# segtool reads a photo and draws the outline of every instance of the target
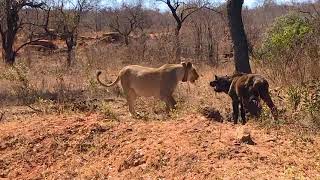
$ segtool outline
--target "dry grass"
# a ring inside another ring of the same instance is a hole
[[[129,116],[125,101],[118,87],[107,90],[97,85],[95,74],[98,69],[104,70],[104,80],[109,81],[114,80],[120,69],[127,64],[143,64],[156,67],[165,62],[134,59],[127,61],[128,53],[133,53],[134,49],[112,46],[105,48],[101,46],[93,46],[89,48],[79,48],[77,52],[77,63],[70,70],[64,67],[65,58],[61,52],[48,55],[37,53],[27,55],[21,54],[17,68],[24,78],[18,78],[17,71],[0,65],[1,76],[0,87],[1,111],[5,113],[0,125],[0,177],[12,179],[68,179],[72,178],[93,179],[184,179],[220,179],[271,179],[275,178],[284,179],[300,178],[315,179],[320,178],[319,135],[312,124],[302,124],[300,119],[294,117],[287,100],[285,87],[278,87],[275,83],[271,83],[273,100],[282,112],[280,125],[271,124],[269,111],[265,112],[263,118],[257,120],[251,119],[245,127],[226,122],[226,117],[231,111],[230,99],[227,95],[214,93],[208,84],[215,74],[229,74],[233,71],[232,64],[226,63],[214,68],[204,64],[195,63],[200,73],[200,80],[194,84],[180,83],[174,95],[178,102],[177,110],[168,114],[164,113],[164,104],[158,100],[150,98],[140,98],[137,102],[137,110],[143,115],[139,120]],[[211,107],[221,113],[225,121],[221,123],[204,118],[199,110],[204,107]],[[243,128],[248,129],[257,145],[237,144],[237,135]],[[254,71],[260,73],[259,69],[254,67]]]

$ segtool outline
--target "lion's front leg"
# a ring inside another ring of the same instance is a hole
[[[176,104],[176,102],[172,96],[171,95],[169,96],[165,96],[161,97],[161,100],[165,102],[166,106],[166,111],[168,112],[171,110],[169,109],[174,109]]]

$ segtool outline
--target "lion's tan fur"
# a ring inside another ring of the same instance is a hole
[[[107,87],[113,86],[120,81],[129,106],[129,110],[131,114],[135,114],[134,106],[134,102],[137,97],[140,96],[148,97],[152,96],[162,100],[166,103],[167,109],[173,108],[176,103],[172,95],[179,81],[189,81],[193,82],[198,79],[199,75],[191,63],[183,63],[179,64],[166,64],[158,68],[153,68],[136,65],[131,65],[127,66],[120,70],[119,74],[117,78],[113,83],[109,84],[105,84],[99,80],[100,72],[97,73],[97,79],[100,84]]]

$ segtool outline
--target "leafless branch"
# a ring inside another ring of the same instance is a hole
[[[180,20],[183,22],[189,17],[189,16],[203,8],[205,6],[203,6],[195,8],[184,17]],[[182,16],[181,15],[181,17],[182,17]]]
[[[46,18],[45,19],[44,28],[47,33],[49,32],[49,29],[48,29],[50,14],[51,8],[50,6],[48,10],[46,10],[47,12]]]
[[[205,6],[204,8],[209,10],[220,15],[220,17],[225,24],[227,24],[227,21],[225,16],[222,11],[220,11],[216,9]]]
[[[155,1],[166,3],[166,1],[164,0],[157,0]]]
[[[315,11],[318,16],[319,17],[320,17],[320,13],[315,6],[315,4],[312,4],[312,7],[314,11]]]
[[[25,6],[28,6],[32,8],[40,8],[44,6],[46,4],[44,2],[38,3],[31,2],[27,2],[26,4],[25,2]]]
[[[38,39],[29,41],[23,44],[16,49],[15,52],[16,53],[25,46],[38,41],[42,39],[39,38]]]
[[[30,22],[23,22],[25,23],[21,23],[20,26],[20,27],[25,25],[29,25],[37,27],[43,27],[44,29],[45,25],[41,24],[38,24]]]
[[[39,3],[31,2],[25,2],[27,1],[23,2],[17,5],[17,9],[18,11],[22,9],[22,8],[27,6],[31,8],[44,8],[42,7],[46,4],[43,2]]]
[[[168,0],[164,3],[166,3],[170,10],[171,10],[172,14],[177,22],[177,23],[181,23],[181,19],[179,18],[177,14],[177,10],[179,6],[179,4],[176,4],[178,3],[177,1],[175,6],[176,7],[173,7],[170,0]]]
[[[216,13],[222,16],[224,16],[223,12],[213,8],[211,8],[207,6],[204,7],[204,8]]]

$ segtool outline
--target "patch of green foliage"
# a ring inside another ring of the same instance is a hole
[[[312,25],[310,24],[308,20],[301,16],[293,13],[288,14],[280,17],[276,19],[273,25],[268,30],[264,39],[260,53],[264,55],[264,58],[270,59],[270,60],[275,58],[281,53],[294,47],[298,45],[305,36],[313,31]]]

